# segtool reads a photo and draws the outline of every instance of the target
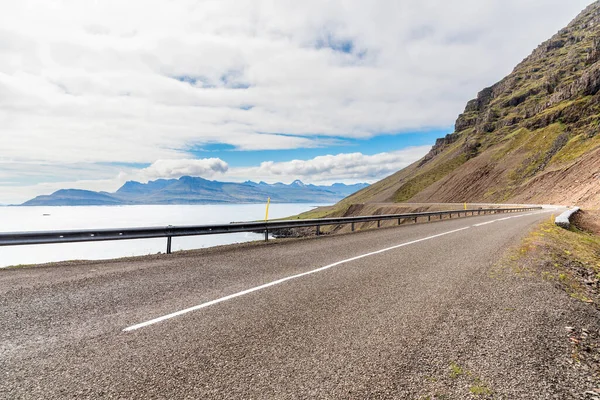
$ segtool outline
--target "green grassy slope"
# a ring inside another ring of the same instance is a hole
[[[474,100],[470,101],[456,122],[455,132],[437,141],[431,152],[420,161],[341,201],[336,209],[357,203],[394,202],[459,202],[464,201],[497,202],[559,202],[600,203],[600,134],[600,3],[596,2],[583,11],[572,23],[540,46],[505,78],[491,87],[482,90]]]

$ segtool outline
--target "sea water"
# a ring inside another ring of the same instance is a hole
[[[228,204],[226,205],[167,205],[119,206],[0,207],[0,233],[27,231],[49,231],[54,230],[147,227],[174,225],[201,225],[248,221],[265,220],[265,204]],[[34,264],[68,260],[80,260],[107,259],[130,256],[153,254],[166,251],[166,238],[110,241],[14,246],[0,246],[0,268],[13,265]],[[264,238],[263,234],[249,233],[223,234],[172,238],[172,251],[260,240]],[[311,209],[321,204],[270,204],[269,219],[291,216]]]

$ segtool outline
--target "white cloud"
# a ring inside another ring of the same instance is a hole
[[[364,137],[383,132],[398,132],[425,127],[451,126],[457,114],[478,90],[500,78],[537,45],[567,23],[590,0],[466,0],[449,2],[444,0],[320,1],[213,0],[203,1],[42,1],[6,1],[0,4],[0,160],[47,162],[152,162],[158,159],[190,157],[186,149],[209,143],[226,143],[242,149],[276,149],[319,146],[313,136]]]
[[[227,163],[218,158],[211,158],[207,159],[176,159],[158,160],[147,167],[129,174],[120,174],[120,178],[125,178],[144,182],[161,178],[168,179],[179,178],[183,176],[200,176],[204,178],[210,178],[217,174],[222,174],[226,173],[229,167]]]
[[[323,183],[344,182],[348,183],[369,181],[373,182],[401,169],[420,159],[429,151],[430,146],[419,146],[392,152],[386,152],[373,155],[365,155],[359,152],[333,155],[319,156],[309,160],[295,160],[283,162],[276,162],[270,161],[261,163],[259,167],[243,168],[232,168],[227,177],[242,179],[246,177],[251,177],[269,182],[282,181],[288,182],[296,179],[300,179],[313,183]]]

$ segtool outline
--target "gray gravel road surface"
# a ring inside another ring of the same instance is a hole
[[[582,326],[599,316],[545,281],[495,272],[506,249],[519,243],[521,236],[551,213],[547,212],[475,217],[334,236],[237,245],[175,254],[106,261],[64,263],[33,268],[0,270],[0,399],[115,398],[206,399],[341,398],[447,398],[558,399],[575,398],[589,388],[570,366],[566,326]],[[401,244],[405,245],[343,263],[126,333],[127,327],[304,272]]]

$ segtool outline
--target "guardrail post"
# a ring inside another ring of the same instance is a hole
[[[355,230],[355,224],[353,221],[351,224],[351,231],[354,232]]]
[[[171,254],[171,236],[168,234],[171,233],[171,228],[170,230],[171,225],[170,224],[167,228],[167,254]]]
[[[317,225],[316,228],[316,235],[319,236],[320,236],[320,225]]]
[[[414,223],[417,223],[417,218],[419,217],[415,217],[414,219]]]
[[[398,218],[398,225],[401,225],[401,218]]]
[[[264,241],[267,242],[268,240],[268,228],[265,228],[264,237]]]
[[[382,221],[378,220],[377,221],[377,226],[379,229],[380,226],[380,222]]]
[[[432,221],[431,220],[431,215],[428,215],[428,222]]]

